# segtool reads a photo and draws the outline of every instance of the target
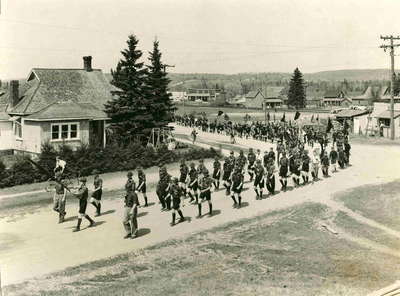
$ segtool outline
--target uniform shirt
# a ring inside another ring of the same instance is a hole
[[[259,154],[256,154],[255,158],[256,156],[256,160],[263,160],[263,158],[261,154],[262,153],[257,153]]]
[[[280,166],[282,167],[286,167],[287,169],[288,163],[288,159],[286,157],[282,157],[280,160]]]
[[[86,202],[88,198],[88,187],[87,189],[86,185],[82,184],[78,190],[75,194],[75,195],[79,200],[80,198],[80,202]]]
[[[232,170],[232,169],[231,165],[229,161],[225,161],[223,165],[223,170],[226,172],[231,172]]]
[[[321,160],[322,164],[325,166],[329,166],[329,159],[328,155],[324,155]]]
[[[274,151],[269,151],[268,156],[269,158],[274,159],[275,159],[275,155]]]
[[[268,170],[267,173],[268,178],[270,178],[274,175],[275,171],[275,166],[274,164],[270,164],[267,169]]]
[[[200,185],[201,190],[208,189],[206,188],[210,189],[213,182],[213,180],[208,176],[206,177],[204,177],[201,182]]]
[[[58,195],[64,194],[65,190],[65,188],[64,181],[59,181],[61,182],[56,182],[55,187],[56,194],[60,194]]]
[[[230,157],[229,155],[229,160],[233,169],[234,165],[235,166],[236,161],[235,157],[231,155]]]
[[[249,164],[253,164],[256,160],[256,155],[254,153],[250,152],[248,155],[247,160],[248,158]]]
[[[135,204],[138,205],[138,199],[137,194],[133,191],[129,191],[125,196],[125,200],[124,200],[126,208],[127,207],[133,207]]]
[[[172,198],[177,199],[179,199],[182,195],[182,190],[180,186],[176,184],[171,184],[169,191],[170,195],[171,193]]]
[[[197,168],[197,172],[198,174],[202,174],[206,169],[207,171],[207,169],[204,164],[199,164],[199,166]]]
[[[260,164],[258,165],[256,165],[255,169],[255,173],[256,177],[262,177],[264,175],[264,171],[265,171],[263,166]]]
[[[221,163],[217,160],[218,161],[214,161],[213,166],[214,169],[216,170],[220,170],[221,168]]]
[[[125,185],[125,189],[127,193],[132,192],[134,192],[136,188],[136,185],[133,179],[129,178],[126,183]]]
[[[142,171],[138,171],[138,178],[139,184],[145,183],[146,181],[146,176],[144,172]]]
[[[336,162],[338,158],[338,154],[336,150],[333,150],[331,151],[329,156],[332,163],[335,163]]]
[[[195,168],[191,168],[189,172],[190,181],[192,182],[197,179],[198,175],[198,173],[196,169]]]
[[[97,180],[95,177],[94,182],[93,184],[95,189],[100,188],[102,188],[103,180],[101,178],[97,178]]]
[[[234,173],[232,176],[232,178],[233,186],[236,187],[240,185],[243,181],[243,179],[244,179],[242,174],[240,173]]]
[[[181,164],[180,167],[180,173],[183,178],[186,178],[187,174],[188,174],[189,170],[188,166],[185,164]]]

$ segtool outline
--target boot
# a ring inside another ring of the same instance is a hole
[[[233,208],[234,207],[237,205],[237,202],[234,196],[235,195],[231,195],[231,197],[234,202]]]
[[[209,203],[209,216],[212,216],[212,203]]]
[[[97,209],[96,214],[96,216],[100,216],[101,214],[101,204],[99,203],[96,208]]]
[[[178,213],[180,217],[179,223],[183,222],[184,220],[185,222],[185,219],[181,210],[178,210]]]
[[[238,199],[238,206],[240,209],[241,205],[241,197],[239,194]]]
[[[77,226],[76,227],[73,231],[73,232],[77,232],[80,231],[80,227],[82,220],[81,218],[78,218]]]
[[[86,214],[85,213],[85,218],[89,221],[90,225],[88,226],[90,227],[94,226],[95,222]]]
[[[201,204],[200,202],[198,205],[198,214],[197,218],[200,218],[202,214],[201,213],[202,209]]]
[[[59,217],[59,222],[57,223],[63,223],[64,221],[65,214],[61,214],[60,212]]]
[[[148,200],[147,195],[144,195],[145,205],[143,206],[148,207]]]
[[[258,200],[260,196],[257,188],[254,188],[254,190],[256,193],[256,200]]]

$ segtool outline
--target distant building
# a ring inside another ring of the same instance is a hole
[[[378,135],[385,137],[390,137],[390,104],[386,102],[375,102],[373,105],[373,111],[371,115],[373,122],[374,129],[378,131]],[[394,103],[394,118],[395,134],[395,138],[400,138],[400,103]]]
[[[260,90],[254,90],[256,91],[251,91],[244,96],[244,106],[248,108],[262,108],[265,99],[263,95]]]
[[[185,100],[187,100],[187,94],[188,93],[184,92],[173,91],[169,93],[171,93],[172,100],[175,102],[181,102]]]
[[[368,122],[368,118],[370,115],[370,111],[366,110],[345,109],[336,114],[336,120],[343,124],[345,120],[347,121],[350,127],[350,131],[356,134],[365,134],[367,127]]]
[[[322,100],[323,105],[326,106],[350,106],[352,103],[351,99],[347,96],[346,92],[342,91],[327,91],[324,96]]]
[[[220,91],[219,89],[197,89],[189,88],[191,89],[187,89],[187,100],[192,101],[197,101],[210,102],[215,101]]]
[[[267,108],[274,108],[281,107],[284,103],[285,97],[285,89],[284,87],[276,86],[269,86],[266,88],[265,95],[265,104]]]

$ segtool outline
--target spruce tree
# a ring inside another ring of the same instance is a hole
[[[159,43],[156,39],[153,44],[153,51],[149,53],[149,59],[150,65],[147,66],[147,75],[146,84],[149,107],[152,115],[154,127],[165,127],[172,121],[174,112],[176,109],[172,101],[171,95],[168,91],[168,85],[171,80],[167,77],[166,66],[161,60],[162,54],[159,49]]]
[[[137,136],[148,135],[152,119],[152,115],[148,108],[148,103],[146,97],[146,89],[144,85],[146,77],[146,69],[140,59],[143,53],[137,48],[138,40],[135,35],[129,35],[127,42],[127,48],[121,51],[122,57],[118,63],[115,70],[111,70],[112,78],[111,84],[118,88],[111,93],[116,96],[110,101],[105,104],[105,111],[111,119],[111,128],[116,141],[119,143],[126,144],[133,140]]]
[[[289,84],[288,101],[288,105],[297,109],[304,108],[306,107],[306,96],[304,87],[304,83],[302,75],[298,68],[296,68]]]

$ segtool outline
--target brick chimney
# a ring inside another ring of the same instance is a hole
[[[84,66],[84,70],[88,72],[92,71],[92,56],[84,56],[83,58]]]
[[[9,100],[10,106],[13,107],[17,105],[19,101],[19,81],[17,80],[11,80],[9,85],[9,89],[10,93]]]

